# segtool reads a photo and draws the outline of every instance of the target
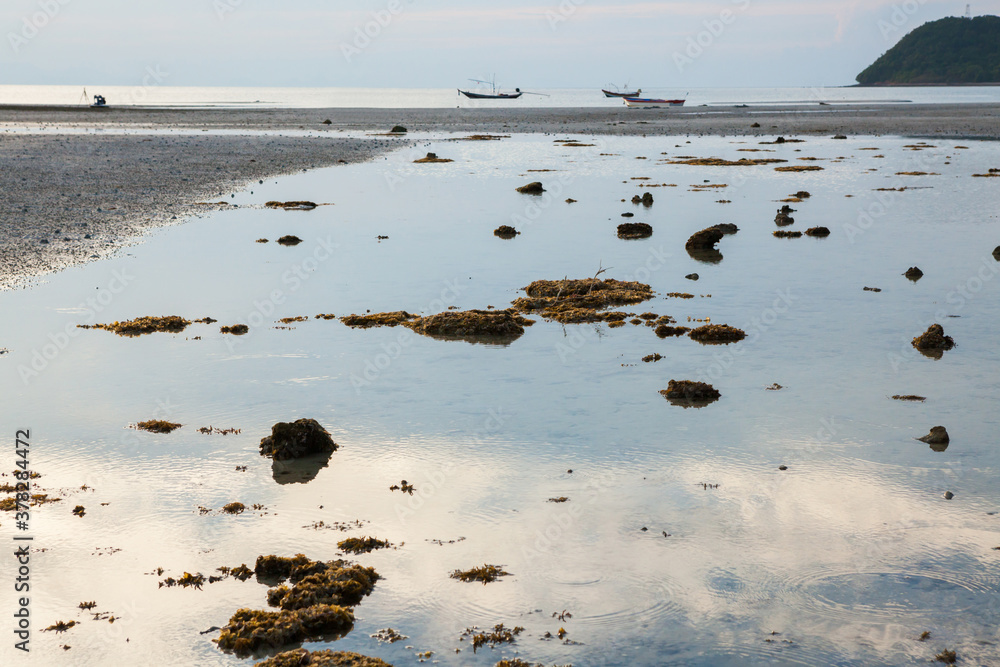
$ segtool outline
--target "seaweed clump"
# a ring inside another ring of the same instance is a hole
[[[773,232],[774,236],[778,238],[798,238],[802,237],[803,233],[799,231],[779,230]]]
[[[268,604],[289,611],[307,608],[317,605],[334,605],[352,607],[360,603],[363,598],[371,593],[379,576],[373,568],[350,564],[342,560],[327,562],[308,561],[295,565],[290,571],[288,580],[292,585],[283,584],[268,591],[267,596]],[[262,562],[259,557],[258,566]],[[262,576],[258,569],[258,577]]]
[[[597,312],[613,306],[637,304],[653,298],[653,292],[650,286],[644,283],[620,281],[613,279],[600,280],[595,277],[590,279],[549,281],[541,280],[533,282],[525,288],[527,296],[516,299],[512,304],[515,309],[522,312],[539,314],[544,318],[564,323],[577,323],[606,321],[613,324],[624,321],[628,314],[615,312]]]
[[[220,332],[224,334],[228,334],[240,336],[247,334],[249,331],[249,327],[244,324],[235,324],[237,325],[226,326],[220,327]]]
[[[705,344],[727,344],[741,341],[746,338],[746,333],[742,330],[725,324],[719,325],[708,324],[695,329],[689,333],[689,337],[698,342]]]
[[[491,631],[484,631],[477,627],[467,628],[462,635],[462,640],[466,637],[471,637],[474,653],[478,651],[478,648],[488,645],[492,648],[498,645],[508,643],[512,643],[516,641],[516,637],[524,631],[525,627],[517,626],[513,628],[508,628],[502,623],[495,625]]]
[[[372,537],[365,537],[361,538],[349,538],[338,543],[338,548],[342,551],[357,555],[363,553],[369,553],[375,550],[391,548],[392,544],[386,540],[382,540]]]
[[[661,324],[656,327],[654,331],[659,338],[678,337],[689,333],[691,329],[687,327],[679,326],[671,326],[668,324]]]
[[[486,310],[447,311],[403,323],[407,327],[418,333],[437,338],[459,339],[471,342],[492,342],[509,343],[523,335],[525,326],[531,326],[535,321],[524,317],[514,309]]]
[[[137,429],[149,432],[163,434],[168,434],[177,429],[182,427],[182,425],[163,420],[150,420],[148,421],[139,422],[136,426]]]
[[[660,394],[674,404],[683,407],[703,407],[718,400],[721,396],[720,392],[711,385],[703,382],[682,380],[684,381],[670,380],[666,390],[661,390]]]
[[[268,208],[280,208],[286,210],[310,210],[314,209],[318,206],[315,202],[309,201],[290,201],[286,202],[270,201],[264,205]]]
[[[280,237],[277,241],[280,245],[289,246],[295,246],[303,242],[302,238],[292,235],[287,235]]]
[[[259,663],[254,667],[391,667],[391,665],[378,658],[374,658],[351,652],[335,652],[330,649],[312,652],[302,648],[283,652]]]
[[[827,227],[819,226],[817,227],[813,227],[806,230],[805,235],[813,237],[828,237],[831,233]]]
[[[501,566],[486,564],[482,566],[469,569],[464,571],[460,570],[454,570],[449,577],[465,582],[481,581],[484,585],[495,581],[504,576],[510,575],[510,573],[503,570]]]
[[[943,351],[950,350],[955,346],[953,338],[949,336],[945,336],[943,328],[940,324],[933,324],[922,334],[912,340],[912,346],[925,355],[933,358],[940,359],[943,355]]]
[[[303,418],[291,423],[278,422],[272,428],[272,434],[262,439],[259,447],[261,455],[277,461],[295,459],[315,454],[328,454],[337,450],[338,446],[333,440],[328,431],[324,428],[314,419]]]
[[[502,225],[493,231],[493,235],[506,240],[515,238],[516,236],[520,234],[514,227],[507,225]]]
[[[79,328],[90,329],[100,329],[110,331],[120,336],[129,337],[135,337],[156,332],[177,333],[183,332],[192,322],[178,316],[151,317],[147,316],[125,321],[117,321],[108,324],[78,325]]]
[[[322,639],[328,636],[345,634],[353,628],[354,616],[352,610],[332,605],[315,605],[304,609],[273,611],[240,609],[232,616],[216,641],[222,650],[234,653],[240,657],[247,657],[262,647],[277,648],[299,642]]]
[[[393,311],[384,313],[370,314],[361,315],[353,314],[346,316],[340,317],[341,322],[347,326],[354,328],[366,328],[386,326],[393,327],[403,324],[417,317],[405,311]]]
[[[617,227],[617,234],[619,238],[628,240],[635,239],[641,239],[650,237],[654,233],[651,225],[644,223],[623,223]]]

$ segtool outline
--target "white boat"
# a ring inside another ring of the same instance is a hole
[[[676,99],[672,100],[649,98],[626,97],[624,100],[625,105],[629,107],[656,108],[663,106],[672,107],[679,107],[684,105],[685,99]]]

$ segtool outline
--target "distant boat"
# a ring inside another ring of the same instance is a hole
[[[472,92],[458,89],[459,94],[463,95],[471,99],[516,99],[520,97],[524,94],[519,88],[515,88],[515,93],[502,93],[498,92],[495,76],[490,80],[469,79],[471,81],[482,84],[489,84],[491,92],[487,93]]]
[[[682,99],[676,99],[672,100],[634,97],[626,97],[624,100],[625,105],[629,107],[650,108],[657,108],[661,106],[676,107],[683,106],[686,100]]]
[[[601,89],[605,96],[606,97],[613,98],[637,97],[642,93],[641,88],[631,92],[616,92],[605,89]],[[617,87],[613,84],[609,87],[614,87],[617,91]],[[624,87],[627,89],[627,83]]]

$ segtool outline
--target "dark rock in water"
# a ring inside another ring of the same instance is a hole
[[[785,138],[780,136],[775,139],[774,143],[777,144],[782,144],[786,142]]]
[[[428,152],[425,157],[414,161],[414,163],[449,163],[454,161],[452,159],[442,158],[438,157],[436,153]]]
[[[759,128],[761,127],[760,123],[756,122],[755,122],[749,127],[754,128]]]
[[[805,233],[807,236],[816,237],[826,237],[830,235],[830,230],[826,227],[819,226],[807,229]]]
[[[270,201],[264,205],[269,208],[279,208],[287,210],[310,210],[314,209],[318,206],[315,202],[307,201],[290,201],[286,202]]]
[[[533,182],[515,189],[518,192],[523,194],[540,195],[545,192],[545,190],[541,182]]]
[[[249,331],[249,327],[244,324],[235,324],[237,325],[225,326],[221,327],[220,330],[221,333],[234,335],[241,336],[247,334]]]
[[[795,222],[793,218],[787,214],[779,211],[776,216],[775,221],[776,225],[781,226],[787,226],[792,224]]]
[[[715,244],[723,238],[724,232],[714,227],[710,227],[696,233],[690,237],[686,243],[685,248],[690,251],[693,250],[703,250],[714,249]]]
[[[795,209],[791,208],[788,204],[784,204],[779,211],[779,213],[788,214],[795,212]]]
[[[847,138],[848,137],[842,134],[838,134],[833,137],[833,139],[838,140],[846,140]]]
[[[936,426],[931,428],[929,434],[920,438],[917,438],[917,440],[933,445],[946,445],[950,443],[950,439],[945,427],[941,426]]]
[[[788,469],[789,468],[785,465],[780,465],[778,469],[781,471],[787,471]]]
[[[666,324],[660,324],[655,329],[655,333],[659,338],[678,337],[686,334],[690,332],[690,328],[679,326],[673,326]]]
[[[513,226],[503,225],[494,230],[493,234],[498,237],[502,239],[512,239],[516,237],[519,233]]]
[[[739,230],[738,226],[732,223],[722,223],[714,225],[708,229],[714,229],[720,231],[725,235],[732,235],[737,234]]]
[[[639,239],[651,237],[653,233],[651,225],[644,223],[623,223],[617,227],[617,234],[620,239]]]
[[[912,340],[912,346],[927,356],[934,358],[939,359],[943,356],[943,351],[952,349],[955,345],[953,338],[949,336],[944,335],[943,327],[939,324],[934,324],[929,327],[927,331]]]
[[[807,199],[811,197],[811,194],[807,191],[797,191],[794,196],[799,199]]]
[[[719,325],[711,324],[706,324],[690,332],[689,336],[691,339],[704,344],[728,344],[738,342],[746,338],[746,334],[743,330],[724,324]]]
[[[667,389],[659,392],[673,404],[686,408],[693,407],[703,407],[718,400],[722,396],[711,384],[694,381],[684,381],[670,380]]]
[[[621,213],[621,217],[626,218],[630,218],[634,217],[634,214],[630,212],[626,212],[622,214]]]
[[[287,235],[278,239],[277,242],[278,243],[285,246],[294,246],[299,244],[303,242],[302,238],[292,235]]]
[[[392,133],[406,133],[408,129],[400,125],[396,125],[389,131]]]
[[[330,119],[326,119],[320,124],[328,125],[332,125],[332,121]]]
[[[954,498],[954,493],[950,491],[947,491],[944,495],[945,500],[950,500]],[[948,662],[943,660],[938,660],[942,662]]]
[[[636,195],[632,198],[632,204],[641,204],[647,208],[652,206],[654,202],[652,194],[649,192],[645,192],[642,196]]]
[[[686,279],[690,280],[695,281],[699,280],[700,276],[696,273],[692,273],[685,276]]]
[[[863,288],[863,291],[868,291],[877,293],[882,291],[881,288],[871,287],[867,287],[867,286]]]
[[[922,278],[924,274],[918,267],[910,267],[903,275],[913,282],[915,282]]]
[[[309,455],[331,453],[337,450],[338,446],[332,439],[328,431],[324,428],[314,419],[304,418],[291,423],[277,423],[272,428],[272,434],[262,439],[260,443],[260,454],[278,461],[301,458]]]
[[[778,230],[773,232],[773,236],[780,238],[799,238],[802,236],[802,232],[796,231]]]
[[[418,333],[440,339],[462,340],[467,342],[500,345],[508,345],[521,336],[525,331],[524,327],[533,325],[535,321],[522,316],[512,308],[505,310],[484,310],[448,311],[425,317],[418,318],[402,324]]]
[[[1000,261],[1000,246],[997,246],[993,251],[992,256],[998,261]]]

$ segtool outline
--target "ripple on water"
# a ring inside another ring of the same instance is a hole
[[[789,602],[822,616],[855,622],[862,621],[893,621],[905,617],[933,616],[945,610],[951,614],[960,613],[975,609],[987,609],[1000,593],[997,577],[955,572],[936,571],[932,573],[902,572],[820,572],[806,577],[791,589],[793,597]]]

